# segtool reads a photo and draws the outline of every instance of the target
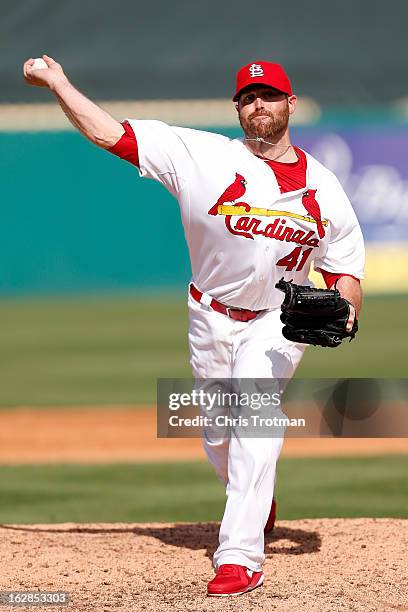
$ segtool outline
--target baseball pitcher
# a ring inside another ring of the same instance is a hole
[[[264,61],[252,62],[238,70],[233,100],[244,138],[234,139],[203,131],[171,126],[159,121],[130,119],[120,123],[82,94],[71,84],[60,64],[44,54],[45,67],[38,69],[31,58],[24,63],[24,77],[28,84],[46,87],[54,94],[71,123],[90,141],[135,165],[141,177],[151,178],[162,184],[178,201],[191,260],[192,278],[188,289],[189,337],[192,370],[195,379],[288,379],[293,375],[308,344],[334,348],[345,338],[353,338],[358,328],[357,322],[362,300],[360,281],[363,277],[364,251],[362,234],[353,209],[336,177],[312,156],[291,143],[288,124],[298,102],[288,77],[280,65]],[[204,435],[203,442],[206,453],[218,476],[226,486],[227,500],[219,536],[219,546],[214,555],[215,576],[208,584],[208,596],[240,595],[263,584],[264,534],[273,528],[276,505],[273,498],[276,464],[284,438],[215,437]],[[324,278],[327,290],[312,289],[308,277],[312,263]]]

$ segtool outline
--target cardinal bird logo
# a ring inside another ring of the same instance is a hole
[[[218,214],[218,206],[229,202],[233,202],[245,194],[247,181],[243,176],[238,173],[235,174],[236,177],[233,183],[229,185],[218,199],[216,203],[207,213],[214,216]]]
[[[318,203],[315,198],[316,190],[307,190],[302,196],[302,203],[309,215],[313,218],[317,225],[318,234],[321,239],[325,236],[325,232],[323,224],[321,218],[321,214],[320,207]]]

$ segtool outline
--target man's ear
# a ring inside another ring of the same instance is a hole
[[[297,99],[298,98],[294,95],[290,96],[288,98],[289,113],[290,115],[294,113],[296,109]]]
[[[238,103],[235,103],[235,108],[238,113],[239,111],[239,107]]]

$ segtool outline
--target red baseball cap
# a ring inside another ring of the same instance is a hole
[[[236,92],[233,98],[234,102],[238,100],[240,94],[243,89],[251,85],[263,85],[272,87],[288,95],[292,95],[292,91],[291,84],[288,77],[280,64],[262,61],[258,61],[246,65],[240,68],[237,73],[236,82]]]

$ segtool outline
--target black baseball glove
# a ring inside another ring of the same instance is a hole
[[[320,289],[297,285],[286,281],[282,278],[275,286],[286,294],[281,307],[282,313],[280,318],[284,325],[282,332],[284,337],[293,342],[316,345],[327,347],[336,347],[340,345],[343,339],[348,338],[352,340],[358,330],[358,322],[355,318],[352,330],[346,331],[351,305],[346,299],[342,297],[337,289],[331,290]]]

